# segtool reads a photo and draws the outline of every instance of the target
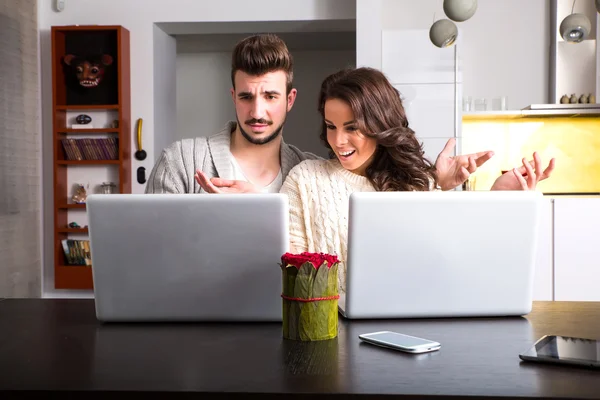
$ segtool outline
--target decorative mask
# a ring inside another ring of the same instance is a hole
[[[106,67],[110,66],[113,62],[113,59],[110,55],[104,54],[99,57],[80,57],[69,54],[70,55],[65,55],[63,60],[65,64],[71,68],[71,70],[75,75],[80,85],[86,88],[90,88],[97,87],[103,79]]]

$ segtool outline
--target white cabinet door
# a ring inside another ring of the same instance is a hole
[[[555,274],[555,301],[600,301],[600,198],[559,198],[554,200],[554,252]]]
[[[400,93],[409,123],[409,125],[421,139],[430,138],[447,138],[454,137],[454,132],[457,131],[457,137],[459,132],[458,123],[460,116],[455,105],[456,94],[456,90],[461,91],[461,85],[447,84],[395,84],[394,86]]]
[[[553,300],[553,217],[553,203],[552,199],[546,199],[541,215],[537,245],[537,249],[536,264],[534,277],[533,298],[534,301],[549,301]]]
[[[424,151],[425,152],[425,156],[433,165],[437,158],[437,157],[444,147],[449,139],[450,138],[419,138],[419,141],[422,142]],[[456,150],[453,154],[456,155]]]
[[[399,30],[383,30],[382,35],[382,70],[388,77],[392,83],[447,83],[462,82],[462,74],[459,62],[457,64],[460,38],[454,46],[439,49],[430,42],[428,29],[410,30],[401,29]]]

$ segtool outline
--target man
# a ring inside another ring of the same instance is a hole
[[[149,177],[145,193],[193,193],[204,192],[194,178],[196,170],[201,170],[208,178],[217,177],[239,181],[240,191],[244,192],[244,181],[254,191],[254,184],[263,192],[278,192],[289,171],[304,159],[318,157],[313,154],[303,152],[283,141],[282,132],[286,117],[294,103],[297,91],[292,87],[293,73],[292,58],[284,42],[275,35],[257,35],[242,40],[233,50],[231,76],[233,88],[231,92],[236,110],[237,122],[230,121],[222,131],[207,138],[186,139],[173,143],[163,151]]]
[[[285,43],[278,36],[271,34],[248,36],[237,44],[232,55],[231,78],[233,87],[231,93],[236,112],[236,121],[230,121],[223,130],[213,136],[181,140],[172,144],[162,152],[151,173],[146,188],[146,193],[213,193],[278,192],[290,170],[302,160],[320,158],[312,153],[303,152],[296,147],[284,142],[282,132],[287,114],[292,108],[298,91],[292,87],[293,77],[293,61]],[[481,165],[493,155],[491,151],[452,157],[452,150],[455,144],[454,139],[450,139],[436,161],[439,184],[443,190],[450,190],[461,184]]]

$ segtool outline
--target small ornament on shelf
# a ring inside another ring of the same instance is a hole
[[[576,104],[578,101],[578,99],[575,93],[573,93],[570,98],[570,103],[572,104]]]
[[[76,122],[79,124],[89,124],[91,121],[91,117],[85,114],[81,114],[76,117]]]
[[[76,187],[75,193],[73,194],[72,199],[75,204],[85,204],[87,199],[87,192],[85,187],[81,184],[77,184]]]
[[[80,114],[75,118],[75,122],[76,123],[72,124],[71,128],[76,129],[93,129],[93,125],[91,123],[92,119],[89,115],[85,114]]]
[[[569,96],[566,95],[566,94],[561,97],[560,102],[562,104],[568,104],[569,102]]]
[[[83,227],[76,222],[70,222],[67,227],[70,229],[87,229],[88,227],[88,225],[84,225]]]
[[[583,94],[582,94],[579,99],[579,103],[582,104],[586,104],[590,101],[589,100],[588,96],[587,96]]]
[[[590,93],[589,96],[589,103],[594,104],[596,104],[596,99],[594,94]]]

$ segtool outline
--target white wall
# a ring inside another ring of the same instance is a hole
[[[549,90],[550,16],[549,2],[545,0],[478,0],[478,10],[472,19],[460,24],[463,31],[463,48],[461,53],[464,79],[463,94],[467,96],[492,98],[502,96],[508,96],[508,109],[520,109],[530,104],[547,103]]]
[[[177,59],[177,127],[175,140],[198,136],[206,136],[214,133],[223,128],[226,121],[235,119],[235,113],[229,89],[231,88],[230,71],[230,52],[202,52],[178,54]],[[317,109],[317,100],[321,82],[329,74],[343,67],[355,66],[355,51],[292,51],[295,65],[294,70],[294,84],[298,91],[296,102],[288,117],[284,130],[284,140],[288,143],[298,146],[301,150],[313,152],[326,158],[327,152],[319,139],[320,119]]]
[[[63,12],[55,12],[51,0],[39,0],[38,5],[38,18],[40,33],[40,46],[42,89],[43,180],[44,188],[44,296],[66,295],[53,289],[53,230],[52,143],[50,139],[52,133],[51,116],[52,91],[51,84],[51,51],[50,30],[51,26],[98,24],[96,25],[122,25],[131,32],[131,99],[132,121],[143,118],[144,146],[149,156],[143,161],[133,160],[132,169],[133,193],[142,193],[145,186],[137,184],[135,173],[139,166],[144,166],[148,172],[153,166],[156,151],[162,150],[155,148],[155,105],[160,103],[158,85],[155,81],[154,57],[160,57],[160,46],[154,46],[155,23],[187,22],[192,23],[204,22],[281,21],[307,21],[346,20],[355,18],[355,2],[345,0],[306,0],[295,2],[268,0],[249,2],[245,0],[222,0],[218,2],[190,0],[174,0],[167,2],[156,0],[139,0],[67,1]],[[263,31],[269,30],[269,24],[262,24]],[[135,148],[134,135],[132,134],[132,148]],[[165,45],[167,51],[173,48]],[[135,123],[132,127],[133,134]]]
[[[333,51],[329,52],[321,51],[293,52],[296,61],[295,74],[295,83],[298,89],[298,95],[294,108],[288,117],[288,121],[284,140],[297,146],[303,150],[308,151],[327,157],[328,153],[319,138],[320,126],[320,118],[317,110],[320,87],[323,80],[326,76],[344,67],[355,66],[356,51]]]
[[[463,70],[463,96],[491,98],[501,96],[508,96],[508,109],[519,109],[533,103],[547,103],[549,80],[548,64],[550,53],[550,12],[548,0],[479,0],[476,14],[469,20],[458,24],[462,37],[461,57]],[[357,0],[357,43],[358,55],[357,64],[368,65],[378,68],[381,64],[381,30],[398,29],[429,29],[434,19],[444,18],[441,0]]]
[[[162,149],[166,147],[171,141],[172,137],[172,133],[176,131],[176,68],[175,64],[176,60],[176,42],[174,37],[167,34],[157,26],[153,26],[154,50],[154,110],[153,116],[155,131],[153,135],[148,135],[148,131],[146,123],[143,124],[142,135],[142,146],[147,152],[147,148]],[[154,151],[154,157],[147,156],[153,163],[158,157],[159,151]],[[150,173],[150,170],[146,169],[146,180]],[[136,186],[135,169],[134,174],[133,185]]]
[[[176,140],[184,138],[190,138],[198,136],[208,136],[220,130],[224,125],[226,121],[236,119],[229,90],[231,86],[229,71],[231,52],[202,52],[177,54],[176,63],[176,88],[177,118],[175,136],[171,139]]]

